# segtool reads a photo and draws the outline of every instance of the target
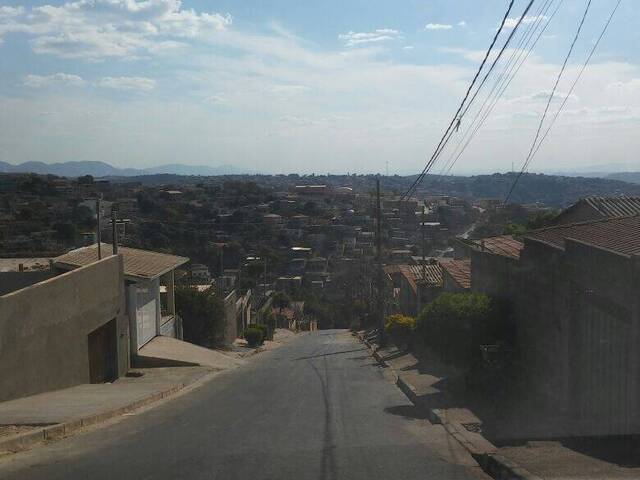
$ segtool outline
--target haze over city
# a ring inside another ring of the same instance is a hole
[[[412,174],[421,170],[451,118],[499,24],[505,1],[350,1],[297,2],[292,0],[255,2],[151,0],[142,2],[118,0],[59,2],[47,1],[3,1],[0,7],[0,160],[14,164],[24,162],[103,161],[117,167],[147,168],[170,163],[213,166],[232,165],[247,172],[385,173]],[[615,165],[614,170],[637,170],[638,135],[633,135],[640,118],[640,73],[637,46],[640,4],[623,1],[614,25],[607,33],[530,171],[582,171],[602,165]],[[549,94],[573,36],[584,1],[566,0],[516,77],[451,173],[487,173],[521,168]],[[554,112],[570,87],[615,1],[595,1],[550,109]],[[517,2],[505,26],[506,32],[515,25],[525,2]],[[535,21],[535,16],[528,16],[522,25]]]

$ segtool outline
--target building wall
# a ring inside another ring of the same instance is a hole
[[[89,382],[88,334],[113,319],[117,319],[118,375],[125,374],[128,368],[128,322],[124,314],[123,265],[121,256],[111,256],[95,263],[0,297],[0,401],[21,397]]]
[[[520,277],[522,287],[517,297],[516,314],[518,360],[529,392],[561,417],[557,423],[562,432],[574,435],[611,435],[640,433],[640,391],[638,378],[640,369],[638,290],[640,286],[640,271],[637,260],[567,239],[564,251],[536,242],[527,241],[521,256]]]

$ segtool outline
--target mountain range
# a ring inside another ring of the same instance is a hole
[[[212,166],[200,165],[168,164],[144,169],[126,168],[118,168],[104,162],[94,161],[73,161],[49,164],[42,162],[31,161],[16,165],[0,161],[0,173],[25,173],[48,174],[67,177],[76,177],[84,175],[90,175],[94,177],[115,177],[122,176],[127,177],[134,176],[164,174],[200,176],[230,175],[241,174],[249,172],[230,165]]]

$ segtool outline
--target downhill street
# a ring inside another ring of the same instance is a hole
[[[195,390],[166,401],[154,408],[124,417],[118,421],[33,450],[0,459],[0,479],[179,479],[355,479],[476,479],[484,476],[457,443],[445,434],[442,428],[423,419],[397,387],[387,380],[366,349],[347,332],[334,330],[302,334],[279,348],[256,356],[246,365],[217,377]]]

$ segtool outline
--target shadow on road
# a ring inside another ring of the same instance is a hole
[[[385,413],[400,416],[407,418],[416,419],[428,419],[427,412],[423,409],[419,408],[414,405],[397,405],[399,406],[388,407],[384,409]]]

